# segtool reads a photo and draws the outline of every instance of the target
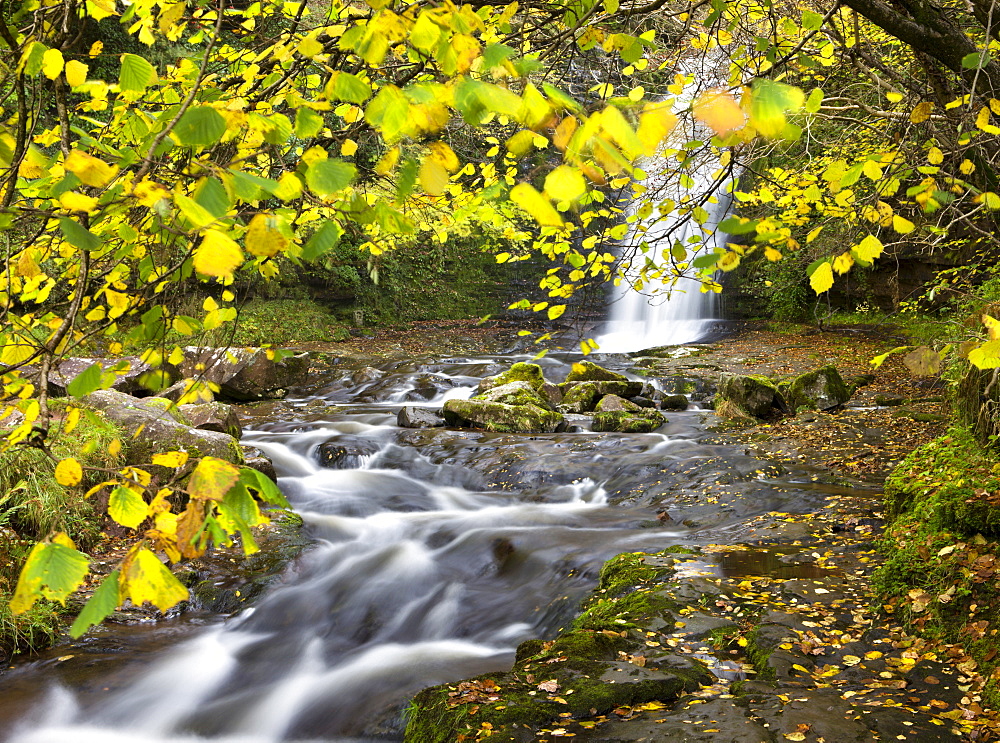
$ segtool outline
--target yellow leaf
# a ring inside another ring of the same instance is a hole
[[[49,49],[44,52],[42,59],[42,72],[49,80],[55,80],[63,70],[64,60],[61,52],[57,49]]]
[[[88,69],[88,65],[77,60],[71,60],[65,64],[65,76],[68,84],[72,87],[76,87],[84,84],[87,79]]]
[[[107,451],[112,457],[116,457],[120,452],[122,447],[122,443],[119,438],[115,438],[108,444]]]
[[[709,126],[717,135],[723,136],[744,126],[746,122],[746,116],[739,104],[729,91],[719,88],[715,88],[706,91],[697,97],[693,104],[692,108],[695,118]]]
[[[914,108],[910,115],[910,119],[911,123],[922,123],[928,119],[934,107],[934,103],[927,101],[923,101]]]
[[[234,272],[243,262],[244,258],[240,247],[231,238],[217,230],[211,229],[205,231],[201,243],[195,251],[193,260],[195,270],[203,275],[225,278],[231,278]]]
[[[783,257],[782,253],[778,250],[771,246],[767,246],[764,250],[764,254],[766,259],[772,262],[780,261]]]
[[[545,194],[557,201],[574,201],[580,198],[586,191],[586,180],[579,169],[568,165],[561,165],[549,173],[545,180]]]
[[[578,120],[573,116],[567,116],[560,121],[553,134],[553,144],[561,151],[565,151],[572,137],[578,126]],[[643,119],[640,116],[640,131],[641,133]],[[654,154],[656,145],[654,145],[651,152],[646,154]],[[640,139],[642,137],[640,132]]]
[[[273,194],[277,198],[283,201],[291,201],[302,195],[302,182],[297,176],[290,172],[285,172],[279,180],[279,188],[274,190]]]
[[[342,143],[340,152],[341,156],[348,157],[354,155],[358,148],[357,142],[348,138]]]
[[[437,159],[430,155],[423,159],[419,171],[419,178],[421,185],[426,193],[436,196],[442,195],[449,181],[449,176],[447,171],[443,164]]]
[[[143,206],[151,207],[164,198],[170,198],[170,192],[163,186],[151,180],[145,179],[134,187],[132,194]]]
[[[933,165],[937,165],[943,163],[943,154],[941,150],[936,146],[932,146],[928,152],[927,158],[929,163]]]
[[[246,249],[253,255],[260,257],[272,257],[285,250],[289,243],[288,239],[278,230],[274,226],[274,219],[273,215],[258,213],[250,222],[245,239]]]
[[[811,243],[821,233],[825,226],[821,226],[816,228],[815,228],[809,232],[806,239],[806,244]]]
[[[56,481],[62,485],[70,487],[78,485],[82,479],[82,468],[79,462],[74,458],[70,457],[60,461],[57,465],[54,473]]]
[[[727,251],[720,257],[716,265],[720,269],[727,272],[732,270],[739,266],[741,261],[741,257],[738,253],[731,251]]]
[[[959,168],[960,172],[965,175],[970,175],[975,171],[976,167],[974,163],[967,159],[966,159],[960,164]]]
[[[386,151],[375,167],[375,172],[380,175],[386,175],[394,169],[400,157],[400,148],[395,146]]]
[[[867,160],[863,165],[862,172],[870,179],[874,181],[881,179],[882,175],[882,169],[877,163],[871,160]]]
[[[983,315],[982,320],[988,332],[990,340],[996,340],[1000,339],[1000,320],[998,320],[989,315]]]
[[[150,550],[143,548],[126,558],[123,568],[121,590],[123,596],[130,599],[137,607],[148,601],[162,612],[188,598],[188,591],[157,557]]]
[[[806,735],[801,732],[792,732],[784,735],[784,738],[791,741],[802,741],[806,740]]]
[[[64,163],[65,169],[73,173],[86,185],[97,187],[101,187],[107,184],[118,172],[118,168],[107,164],[101,160],[79,150],[72,150]]]
[[[74,191],[68,191],[59,196],[59,200],[62,207],[68,211],[74,211],[88,213],[93,213],[97,205],[97,199]]]
[[[527,212],[540,224],[544,226],[555,226],[559,227],[563,225],[563,220],[547,199],[529,184],[521,183],[513,187],[510,192],[510,198]]]
[[[915,229],[915,225],[908,220],[898,215],[894,215],[892,221],[892,226],[895,231],[901,234],[907,234],[911,232]]]
[[[450,173],[454,173],[459,169],[460,163],[453,150],[444,142],[437,141],[429,144],[430,156],[437,161]]]
[[[93,58],[101,54],[104,45],[102,41],[95,41],[91,46],[88,52],[88,57]]]
[[[188,491],[192,499],[221,501],[226,493],[239,480],[239,471],[236,466],[224,460],[213,457],[203,457],[190,477],[188,484]]]
[[[63,432],[68,434],[72,432],[78,424],[81,414],[80,408],[73,407],[69,408],[63,420]]]
[[[844,274],[848,272],[854,264],[854,259],[848,251],[834,258],[833,265],[833,269],[839,274]]]
[[[173,469],[183,466],[188,460],[189,456],[187,452],[179,451],[172,451],[170,452],[154,454],[152,457],[152,464],[167,467]]]
[[[834,280],[832,266],[828,261],[820,264],[810,277],[810,285],[816,294],[821,294],[829,290],[834,285]]]
[[[872,262],[880,256],[883,250],[883,244],[873,235],[867,235],[854,249],[854,253],[858,259],[868,263]]]

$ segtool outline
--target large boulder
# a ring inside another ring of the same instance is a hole
[[[182,404],[189,404],[213,402],[215,398],[214,394],[206,382],[195,379],[185,378],[158,392],[155,397],[164,398],[172,402]]]
[[[564,393],[559,408],[565,412],[578,413],[584,413],[594,411],[600,399],[607,395],[614,395],[624,398],[630,398],[638,395],[642,392],[643,382],[627,380],[571,382],[561,384]]]
[[[546,409],[552,409],[552,404],[527,382],[521,381],[516,381],[491,388],[479,394],[474,395],[472,399],[494,402],[517,406],[522,405],[534,405]]]
[[[308,370],[308,354],[302,353],[276,360],[269,357],[269,350],[256,348],[208,349],[189,347],[185,349],[185,359],[179,369],[184,376],[215,383],[219,388],[219,396],[236,401],[245,401],[284,398],[289,387],[303,380]]]
[[[397,415],[397,425],[406,428],[424,428],[444,426],[446,423],[440,411],[423,407],[411,406],[404,406]]]
[[[571,370],[564,381],[567,383],[589,381],[609,381],[628,382],[628,378],[624,375],[610,371],[598,365],[588,361],[573,363]]]
[[[517,362],[508,369],[496,375],[483,378],[477,388],[475,394],[481,394],[493,388],[515,382],[527,382],[533,389],[537,390],[547,382],[540,365],[522,362]]]
[[[635,413],[645,413],[647,407],[641,406],[625,399],[617,395],[610,394],[603,397],[598,403],[595,409],[598,412],[618,412],[625,411]]]
[[[121,427],[126,435],[125,447],[127,464],[141,465],[149,463],[153,454],[168,451],[182,450],[194,457],[214,456],[240,465],[244,461],[242,452],[236,439],[225,433],[191,428],[170,402],[161,398],[138,399],[114,390],[100,390],[86,396],[83,400],[86,405],[100,411],[109,419]]]
[[[785,411],[787,406],[781,394],[773,382],[765,377],[738,375],[723,373],[720,377],[715,402],[715,408],[722,416],[728,410],[733,410],[729,417],[740,417],[749,416],[759,418],[769,415],[774,409]]]
[[[210,402],[197,404],[187,404],[179,406],[179,412],[193,428],[225,433],[237,439],[242,438],[242,427],[238,416],[232,406],[217,402]]]
[[[112,359],[78,357],[65,359],[53,367],[49,372],[47,392],[50,396],[59,397],[67,395],[67,388],[72,381],[86,370],[95,364],[99,364],[103,373],[113,375],[114,381],[110,384],[111,389],[129,394],[138,393],[151,394],[171,384],[177,377],[177,368],[165,363],[158,368],[153,367],[138,357],[123,357]],[[32,366],[25,375],[37,382],[38,378],[38,369]]]
[[[792,380],[787,389],[786,395],[788,404],[793,412],[801,408],[825,410],[833,408],[845,403],[851,398],[851,392],[836,368],[830,364],[816,370],[805,373]]]
[[[592,430],[596,432],[647,433],[657,429],[666,422],[665,417],[657,411],[650,409],[640,409],[639,412],[628,410],[617,410],[596,412],[593,419]]]
[[[348,435],[339,435],[318,446],[317,457],[321,467],[333,469],[354,469],[359,468],[371,457],[378,453],[381,447],[375,442],[363,437]]]
[[[504,403],[469,399],[471,400],[450,400],[445,402],[443,409],[444,418],[450,426],[480,428],[490,431],[510,433],[554,433],[563,421],[563,414],[533,404],[519,405],[509,405]]]

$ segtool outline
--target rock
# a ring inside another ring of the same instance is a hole
[[[242,452],[236,440],[230,435],[213,431],[194,429],[177,419],[183,417],[169,402],[160,398],[138,399],[113,390],[100,390],[82,398],[85,404],[103,413],[107,418],[121,427],[125,434],[126,463],[140,465],[149,463],[154,453],[178,450],[186,451],[193,457],[214,456],[239,465],[244,461]]]
[[[354,372],[351,376],[351,382],[355,385],[367,384],[379,380],[384,376],[384,372],[378,369],[371,367],[365,367]]]
[[[513,433],[554,433],[563,421],[563,414],[534,405],[511,405],[483,400],[450,400],[445,402],[443,410],[444,418],[450,426],[480,428],[491,431]]]
[[[968,363],[966,371],[961,378],[955,391],[954,407],[958,420],[970,428],[980,443],[995,448],[997,440],[996,436],[1000,435],[1000,385],[998,381],[1000,369],[980,369]]]
[[[25,415],[12,406],[5,405],[0,408],[0,431],[9,431],[23,424],[25,420]]]
[[[605,395],[598,403],[595,410],[599,412],[615,412],[624,411],[645,414],[646,409],[621,397],[613,395]]]
[[[157,397],[163,398],[176,403],[186,396],[185,403],[196,403],[213,402],[215,398],[214,394],[205,382],[189,378],[180,380],[169,387],[157,393]]]
[[[269,359],[267,350],[258,348],[207,349],[188,346],[185,350],[186,359],[181,363],[181,372],[186,376],[215,383],[220,387],[219,396],[237,401],[243,401],[284,398],[288,387],[302,381],[308,369],[308,354],[304,353],[284,358],[279,361]]]
[[[637,396],[632,398],[631,402],[641,407],[646,408],[655,408],[659,406],[654,400],[644,396]]]
[[[67,358],[50,370],[48,381],[48,394],[55,397],[67,396],[67,387],[79,375],[97,362],[105,373],[114,373],[115,379],[110,389],[130,394],[139,392],[149,394],[170,385],[177,376],[177,368],[167,363],[156,369],[138,357],[122,357],[114,359],[90,358]],[[38,374],[37,367],[33,367],[24,375],[37,382]]]
[[[511,405],[534,405],[546,409],[551,409],[549,402],[538,393],[529,383],[522,381],[517,381],[491,388],[479,394],[474,395],[471,399],[476,400],[483,400]]]
[[[237,414],[233,407],[219,402],[210,402],[197,404],[187,404],[179,406],[179,410],[189,424],[196,429],[214,431],[225,433],[236,439],[241,439],[243,430]]]
[[[724,373],[720,376],[714,408],[724,417],[736,418],[741,417],[738,413],[748,417],[765,417],[775,408],[782,410],[786,408],[784,400],[773,382],[763,376],[747,376]]]
[[[318,447],[317,456],[320,466],[333,469],[355,469],[361,467],[367,459],[377,454],[381,447],[376,443],[367,438],[347,435],[342,435],[331,439]]]
[[[850,399],[851,393],[835,367],[831,365],[827,365],[816,370],[797,376],[789,385],[787,395],[789,405],[793,411],[803,407],[810,409],[828,410],[843,404]]]
[[[440,411],[421,407],[411,406],[404,406],[397,415],[397,425],[401,427],[410,428],[423,428],[444,426],[446,422]]]
[[[891,407],[897,407],[903,405],[905,401],[905,399],[901,397],[888,396],[882,395],[876,395],[874,399],[874,403],[876,406]]]
[[[607,370],[589,361],[575,362],[565,380],[566,383],[589,381],[608,381],[629,382],[628,378],[624,375]],[[638,390],[635,394],[639,394]]]
[[[261,473],[273,481],[277,483],[277,475],[272,461],[259,449],[255,447],[247,445],[241,445],[244,459],[244,465]]]
[[[612,411],[595,413],[592,428],[596,432],[648,433],[662,426],[666,421],[665,417],[657,411],[640,408],[641,413],[629,411]]]
[[[625,398],[631,398],[638,395],[642,388],[642,382],[624,381],[596,381],[564,383],[560,385],[564,395],[558,409],[566,412],[579,413],[592,412],[602,397],[610,394]]]
[[[483,378],[479,384],[475,393],[477,396],[491,389],[513,382],[527,382],[533,389],[537,390],[549,382],[545,378],[541,367],[536,364],[517,362],[508,369],[496,375]]]
[[[875,374],[868,374],[856,375],[847,382],[847,385],[852,394],[861,388],[872,384],[875,380]]]
[[[688,398],[683,394],[672,394],[664,396],[660,403],[660,408],[664,410],[687,410],[689,403]]]

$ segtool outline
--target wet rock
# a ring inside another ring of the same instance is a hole
[[[96,363],[100,365],[104,373],[114,373],[115,379],[110,389],[130,394],[150,394],[171,384],[177,376],[177,368],[166,363],[156,368],[136,357],[122,357],[114,359],[88,358],[74,358],[66,359],[50,370],[48,380],[48,394],[55,397],[65,396],[69,385],[77,376]],[[37,369],[33,367],[24,375],[37,381],[38,375]]]
[[[475,395],[470,399],[477,400],[482,400],[514,406],[533,405],[545,409],[552,410],[549,402],[540,395],[528,382],[516,381],[493,387],[481,393]]]
[[[642,389],[642,383],[629,381],[589,381],[576,383],[564,383],[560,385],[564,395],[558,409],[567,412],[578,413],[593,412],[601,398],[607,395],[616,395],[623,398],[631,398],[639,394]]]
[[[648,397],[642,396],[636,396],[631,399],[631,403],[632,402],[637,405],[644,408],[654,408],[658,407],[658,403],[652,399]]]
[[[333,469],[355,469],[361,467],[366,460],[377,453],[381,447],[376,443],[363,437],[343,435],[334,438],[320,445],[317,450],[317,458],[321,467]]]
[[[308,354],[304,353],[275,360],[268,357],[269,350],[254,348],[209,349],[188,346],[180,370],[185,376],[212,382],[219,386],[219,396],[236,401],[243,401],[284,398],[289,387],[303,380],[308,370]]]
[[[519,362],[514,364],[507,370],[496,375],[483,378],[477,388],[475,394],[482,394],[491,389],[514,382],[524,382],[530,385],[532,389],[537,390],[547,383],[541,367],[537,364]]]
[[[720,377],[715,402],[715,409],[721,417],[737,418],[743,416],[758,418],[766,416],[775,409],[784,410],[786,407],[784,399],[773,382],[765,377],[738,375],[724,373]]]
[[[618,412],[625,411],[644,414],[647,409],[616,395],[605,395],[598,403],[596,407],[596,411],[601,412]]]
[[[384,372],[373,367],[363,367],[352,374],[350,379],[353,384],[358,386],[371,383],[380,379],[384,376]]]
[[[621,374],[607,370],[589,361],[581,361],[573,364],[571,370],[565,379],[565,383],[569,383],[589,381],[606,381],[629,382],[628,378]]]
[[[664,410],[686,410],[689,404],[688,398],[682,394],[672,394],[670,395],[666,395],[660,402],[660,408]]]
[[[179,405],[179,411],[193,428],[224,433],[238,439],[242,437],[242,427],[237,414],[233,407],[219,402],[211,402],[207,403]]]
[[[241,445],[244,459],[244,465],[259,472],[267,477],[272,481],[277,482],[277,475],[272,461],[259,449],[255,447],[247,445]]]
[[[397,415],[397,425],[406,428],[428,428],[445,426],[446,422],[440,411],[423,407],[411,406],[404,406]]]
[[[789,384],[787,394],[788,404],[793,411],[801,408],[827,410],[843,404],[850,399],[851,393],[835,367],[830,364],[819,369],[798,376]]]
[[[554,433],[563,421],[563,414],[535,405],[511,405],[483,400],[448,400],[443,407],[443,415],[449,425],[461,427],[480,428],[491,431],[511,433]]]
[[[100,411],[110,420],[122,427],[125,433],[126,459],[127,464],[144,464],[149,462],[154,453],[167,451],[182,450],[195,457],[213,456],[238,464],[243,464],[243,454],[236,440],[228,434],[191,428],[170,402],[159,398],[138,399],[113,390],[100,390],[83,398],[85,404]]]
[[[656,430],[667,421],[663,415],[654,410],[640,408],[641,414],[630,411],[617,411],[599,412],[595,414],[592,427],[595,432],[646,433]]]

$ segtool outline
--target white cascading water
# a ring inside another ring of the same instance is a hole
[[[612,303],[608,321],[597,341],[601,352],[624,353],[665,345],[680,345],[697,341],[704,337],[718,319],[718,301],[715,292],[701,292],[701,281],[687,274],[674,279],[667,269],[663,281],[651,280],[640,291],[633,288],[640,269],[648,259],[659,265],[667,264],[672,246],[678,242],[687,250],[689,262],[695,255],[725,246],[727,235],[717,232],[718,225],[727,217],[732,204],[731,189],[733,182],[731,178],[718,179],[719,162],[704,158],[689,170],[683,171],[676,168],[674,159],[659,155],[646,160],[643,166],[648,175],[643,183],[647,190],[643,198],[662,203],[665,199],[679,206],[686,198],[693,205],[700,199],[708,197],[703,206],[709,217],[701,225],[676,209],[662,213],[655,208],[651,215],[635,223],[623,245],[624,290]],[[686,141],[706,135],[704,131],[690,131],[680,124],[670,146],[679,147]],[[687,92],[678,101],[674,109],[686,109],[697,91]],[[680,183],[682,172],[690,176],[691,182],[687,188]]]

